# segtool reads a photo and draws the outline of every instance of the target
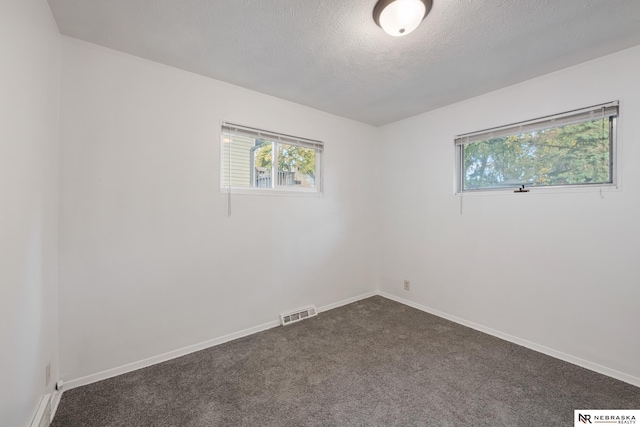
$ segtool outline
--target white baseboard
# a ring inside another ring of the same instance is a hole
[[[635,386],[640,387],[640,378],[579,358],[545,346],[478,324],[409,300],[394,295],[383,291],[378,291],[377,295],[403,304],[434,315],[471,328],[476,330],[522,346],[547,355],[601,374],[617,379]]]
[[[56,413],[62,396],[63,392],[62,390],[55,390],[53,394],[51,400],[51,411],[50,422],[53,422]]]
[[[49,426],[51,419],[51,394],[44,394],[41,399],[35,414],[31,422],[30,427],[40,427]]]
[[[318,313],[327,311],[346,305],[365,299],[378,295],[378,291],[374,291],[363,294],[342,300],[335,303],[329,304],[322,306],[317,309]]]
[[[89,375],[75,379],[64,381],[64,390],[68,390],[110,378],[129,372],[140,369],[163,362],[192,353],[230,341],[263,331],[280,325],[278,320],[270,322],[240,331],[175,350],[155,356]]]
[[[150,366],[221,344],[279,326],[281,321],[275,320],[270,322],[199,343],[162,354],[100,372],[75,379],[69,380],[64,380],[64,391],[110,378],[129,372]],[[320,307],[317,310],[319,313],[377,295],[377,290]]]
[[[488,334],[556,358],[634,385],[640,388],[640,378],[611,369],[606,367],[553,349],[467,320],[397,296],[383,291],[374,291],[322,306],[317,309],[319,313],[378,295],[383,297]],[[106,379],[182,356],[269,329],[280,325],[278,319],[270,322],[193,345],[131,363],[118,367],[64,382],[64,389],[67,390]],[[52,410],[52,416],[54,415],[63,392],[58,392],[53,395]]]

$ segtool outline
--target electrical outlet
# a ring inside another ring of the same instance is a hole
[[[410,291],[410,281],[408,280],[404,280],[404,290],[409,291]]]
[[[50,362],[46,365],[45,372],[45,387],[49,387],[48,386],[50,382],[51,374],[51,362]]]

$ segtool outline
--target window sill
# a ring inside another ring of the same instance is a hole
[[[314,197],[316,198],[323,197],[323,192],[315,190],[299,189],[280,190],[276,189],[246,188],[231,188],[231,195],[276,196],[301,197]],[[220,189],[220,193],[227,195],[229,193],[229,189],[225,187]]]
[[[529,190],[531,191],[521,193],[524,195],[531,194],[555,194],[588,193],[595,193],[616,192],[621,191],[620,186],[615,184],[603,184],[605,185],[582,186],[565,186],[543,187],[525,187],[525,190]],[[520,195],[520,193],[514,192],[518,188],[506,188],[504,189],[478,190],[474,190],[462,192],[454,192],[454,196],[471,197],[501,196],[516,195]]]

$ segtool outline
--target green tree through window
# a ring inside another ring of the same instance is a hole
[[[610,183],[612,179],[611,168],[611,125],[612,117],[606,117],[601,119],[515,134],[476,141],[462,146],[463,154],[463,190],[467,190],[518,186],[523,184],[527,186],[543,186]]]
[[[297,171],[304,175],[315,176],[315,150],[294,145],[278,144],[278,169],[284,171]],[[266,168],[271,168],[272,164],[272,148],[271,144],[265,144],[256,151],[256,165]]]

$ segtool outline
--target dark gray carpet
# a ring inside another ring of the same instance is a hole
[[[320,314],[317,318],[270,330],[107,380],[65,392],[52,426],[427,426],[573,426],[573,409],[640,409],[640,388],[621,382],[380,297],[368,299]]]

